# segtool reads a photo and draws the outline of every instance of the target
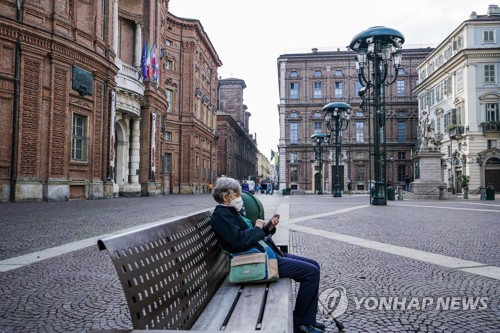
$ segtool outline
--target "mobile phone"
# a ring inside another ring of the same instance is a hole
[[[269,229],[270,225],[271,227],[272,222],[272,218],[264,225],[264,229]],[[279,219],[280,215],[279,214],[275,214],[273,217],[273,218],[276,217]]]

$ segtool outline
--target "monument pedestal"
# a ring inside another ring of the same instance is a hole
[[[410,185],[415,198],[428,199],[439,199],[439,187],[442,186],[446,187],[446,183],[442,181],[442,171],[441,158],[445,155],[436,148],[432,147],[425,147],[420,150],[416,156],[412,157],[414,168],[414,182]],[[448,196],[446,191],[444,197],[449,200],[452,196]]]

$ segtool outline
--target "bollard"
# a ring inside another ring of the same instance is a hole
[[[493,185],[491,184],[486,187],[486,200],[494,200],[495,198],[495,189]]]
[[[486,200],[486,191],[484,186],[480,186],[480,200]]]
[[[264,219],[264,210],[263,206],[261,202],[257,197],[246,191],[242,191],[241,196],[243,200],[244,205],[243,207],[245,211],[245,216],[253,222],[254,222],[258,219]]]
[[[387,200],[395,200],[395,190],[393,186],[388,186],[387,189]]]
[[[398,200],[403,200],[403,186],[399,186],[398,189]]]
[[[445,186],[438,186],[439,190],[439,200],[444,200],[444,192]]]

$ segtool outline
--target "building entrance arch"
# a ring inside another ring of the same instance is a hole
[[[500,158],[496,157],[491,157],[487,160],[486,160],[484,172],[485,172],[485,186],[492,185],[495,187],[495,192],[500,192]]]

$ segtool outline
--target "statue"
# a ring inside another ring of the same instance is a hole
[[[424,110],[420,118],[420,124],[422,131],[422,135],[421,148],[435,148],[436,146],[435,128],[434,124],[434,120],[430,120],[429,118],[429,114],[428,112]]]

